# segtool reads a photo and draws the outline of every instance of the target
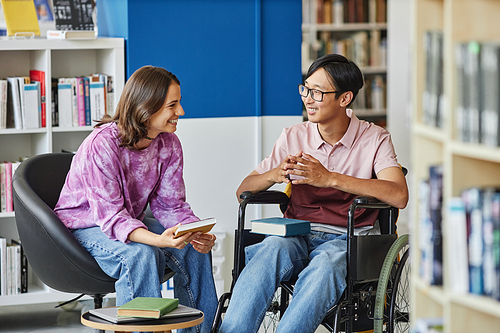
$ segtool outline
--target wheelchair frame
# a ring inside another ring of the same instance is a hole
[[[374,198],[360,197],[354,199],[348,211],[347,246],[347,274],[346,281],[347,285],[343,295],[337,304],[329,310],[321,324],[332,332],[337,332],[341,329],[346,332],[350,332],[375,328],[378,332],[382,332],[383,325],[387,324],[389,333],[394,331],[394,324],[396,320],[409,323],[409,312],[404,313],[395,309],[396,303],[397,286],[394,279],[399,280],[408,258],[408,235],[397,238],[396,225],[399,210]],[[241,201],[239,206],[238,221],[238,227],[235,231],[234,264],[232,272],[232,284],[229,292],[221,295],[211,332],[216,333],[220,324],[222,314],[227,310],[226,301],[230,299],[235,283],[244,267],[245,260],[244,255],[245,246],[261,241],[264,235],[250,233],[248,229],[244,229],[246,205],[251,204],[279,204],[282,212],[286,210],[289,200],[287,195],[279,191],[268,190],[256,193],[244,192],[240,195]],[[369,236],[354,236],[354,215],[356,209],[379,209],[379,221],[381,229],[381,235]],[[274,300],[269,311],[278,312],[281,319],[289,301],[289,296],[293,294],[293,281],[280,283],[281,294],[279,302]],[[367,258],[371,259],[361,261],[357,258]]]

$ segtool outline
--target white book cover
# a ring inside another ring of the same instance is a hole
[[[13,124],[14,128],[19,129],[23,128],[21,107],[19,87],[19,83],[17,78],[13,77],[7,77],[8,85],[8,96],[9,94],[8,103],[8,107],[7,105],[8,111],[9,125]]]
[[[8,87],[7,80],[0,80],[0,129],[5,129],[7,126],[7,113]]]
[[[7,295],[13,295],[12,273],[13,269],[12,268],[13,260],[13,256],[14,252],[12,247],[9,243],[7,246],[6,271],[7,280],[6,278],[7,289]]]
[[[1,237],[0,238],[0,295],[5,296],[3,295],[7,295],[7,262],[7,243],[5,238]]]
[[[90,82],[90,91],[91,111],[91,115],[92,125],[97,121],[101,120],[104,115],[106,111],[105,102],[105,86],[103,82]]]
[[[35,82],[28,84],[24,84],[23,89],[24,106],[23,110],[23,114],[24,128],[29,129],[40,128],[40,122],[41,102],[40,104],[39,82]]]
[[[451,290],[458,293],[467,293],[469,289],[468,255],[467,244],[467,229],[465,207],[463,200],[458,197],[453,197],[448,199],[447,210],[448,217],[443,221],[445,230],[443,234],[446,238],[445,243],[447,246],[448,268],[448,272],[450,287]]]
[[[73,127],[73,100],[72,87],[71,82],[67,82],[63,79],[60,79],[58,85],[58,109],[59,123],[59,127]]]

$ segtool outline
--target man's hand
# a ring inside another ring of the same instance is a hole
[[[299,179],[293,179],[291,184],[306,184],[318,187],[333,187],[332,178],[334,174],[326,169],[316,158],[303,152],[300,152],[290,157],[290,162],[284,165],[287,174],[304,177]]]
[[[289,177],[290,171],[288,170],[293,170],[296,166],[297,162],[293,159],[299,157],[302,152],[301,152],[295,155],[288,155],[283,161],[280,165],[280,166],[272,170],[273,174],[273,178],[274,183],[287,183],[291,182]]]

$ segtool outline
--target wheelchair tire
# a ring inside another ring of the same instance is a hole
[[[374,312],[374,333],[379,333],[388,332],[388,333],[401,332],[395,329],[402,315],[404,319],[400,321],[405,324],[402,332],[409,332],[409,301],[405,298],[409,296],[409,288],[401,288],[400,283],[409,283],[409,266],[408,257],[409,253],[408,240],[408,235],[401,235],[393,244],[389,250],[383,264],[377,288]],[[397,293],[403,289],[404,294]],[[402,273],[406,274],[402,280]],[[384,323],[386,323],[386,328],[384,331]],[[404,307],[402,312],[399,307]],[[401,301],[404,305],[400,306]]]
[[[286,291],[280,286],[275,293],[272,301],[269,308],[266,313],[259,330],[260,333],[274,333],[276,330],[280,320],[283,315],[286,308],[288,306],[289,298]]]

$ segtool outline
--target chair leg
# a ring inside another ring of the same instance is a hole
[[[102,308],[103,300],[103,295],[99,294],[97,294],[92,296],[94,299],[94,307],[95,309],[99,309]]]

